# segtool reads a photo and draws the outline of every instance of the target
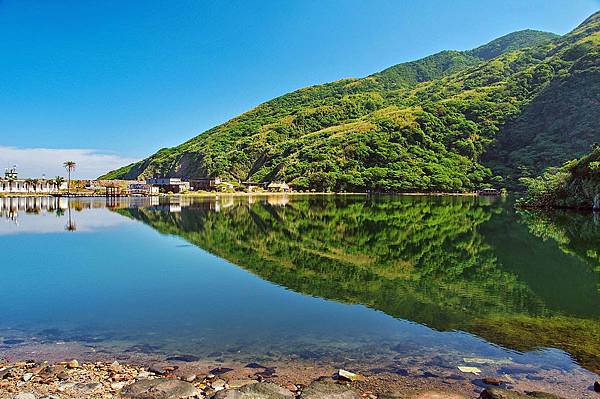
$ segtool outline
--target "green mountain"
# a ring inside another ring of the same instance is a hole
[[[600,116],[599,97],[599,75],[600,13],[596,13],[573,31],[562,37],[547,33],[528,30],[510,34],[470,51],[446,51],[412,62],[397,65],[363,79],[348,79],[298,90],[267,102],[176,147],[161,150],[147,159],[108,173],[101,178],[145,178],[156,174],[177,177],[219,176],[225,178],[246,181],[286,180],[297,189],[335,190],[468,191],[490,182],[499,183],[506,178],[512,184],[522,175],[539,173],[547,166],[581,155],[600,134],[597,122]]]

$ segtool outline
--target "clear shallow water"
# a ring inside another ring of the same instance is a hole
[[[73,341],[112,351],[139,351],[191,355],[212,359],[233,358],[295,357],[311,359],[416,359],[458,364],[468,356],[527,364],[564,371],[580,370],[580,366],[597,373],[600,362],[600,309],[599,274],[600,223],[591,213],[516,213],[508,200],[465,197],[295,197],[273,196],[186,200],[131,199],[107,203],[104,199],[0,199],[0,245],[2,249],[0,304],[0,352],[31,342]]]

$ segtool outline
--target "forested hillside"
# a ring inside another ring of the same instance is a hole
[[[599,39],[600,13],[595,13],[572,32],[562,37],[547,33],[528,30],[510,34],[470,51],[447,51],[416,61],[398,65],[362,79],[348,79],[298,90],[267,102],[176,147],[161,150],[147,159],[109,173],[102,178],[144,178],[156,174],[179,177],[218,176],[232,180],[255,181],[286,180],[297,189],[333,190],[428,191],[467,191],[489,184],[514,186],[520,176],[538,173],[547,166],[561,163],[584,153],[592,142],[599,141],[600,99]]]

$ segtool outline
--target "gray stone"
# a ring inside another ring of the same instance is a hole
[[[22,379],[22,380],[26,382],[30,380],[32,379],[30,378],[32,378],[34,374],[30,372],[23,374]]]
[[[12,375],[12,371],[11,368],[6,368],[2,370],[0,370],[0,379],[4,379],[8,378]]]
[[[32,393],[18,393],[12,398],[15,399],[36,399],[36,396]]]
[[[121,392],[122,398],[139,399],[178,399],[190,397],[196,395],[198,392],[194,386],[187,382],[175,379],[163,378],[151,380],[140,380],[124,388]]]
[[[246,385],[238,389],[232,389],[220,391],[213,395],[211,399],[289,399],[294,398],[294,394],[288,390],[272,383],[266,382],[262,382],[260,383]]]
[[[304,399],[359,399],[362,397],[351,388],[345,385],[321,382],[320,380],[312,383],[302,391],[301,398]]]
[[[196,380],[197,376],[196,374],[192,373],[182,373],[184,374],[179,374],[179,378],[184,381],[188,382],[192,382]]]

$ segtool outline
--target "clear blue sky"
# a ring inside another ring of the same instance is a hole
[[[600,7],[600,0],[429,0],[314,0],[240,1],[66,0],[0,0],[0,145],[21,148],[80,148],[108,151],[124,157],[143,157],[162,147],[175,145],[266,100],[304,86],[350,77],[361,77],[400,62],[416,59],[444,49],[468,49],[515,30],[530,28],[565,34]]]

